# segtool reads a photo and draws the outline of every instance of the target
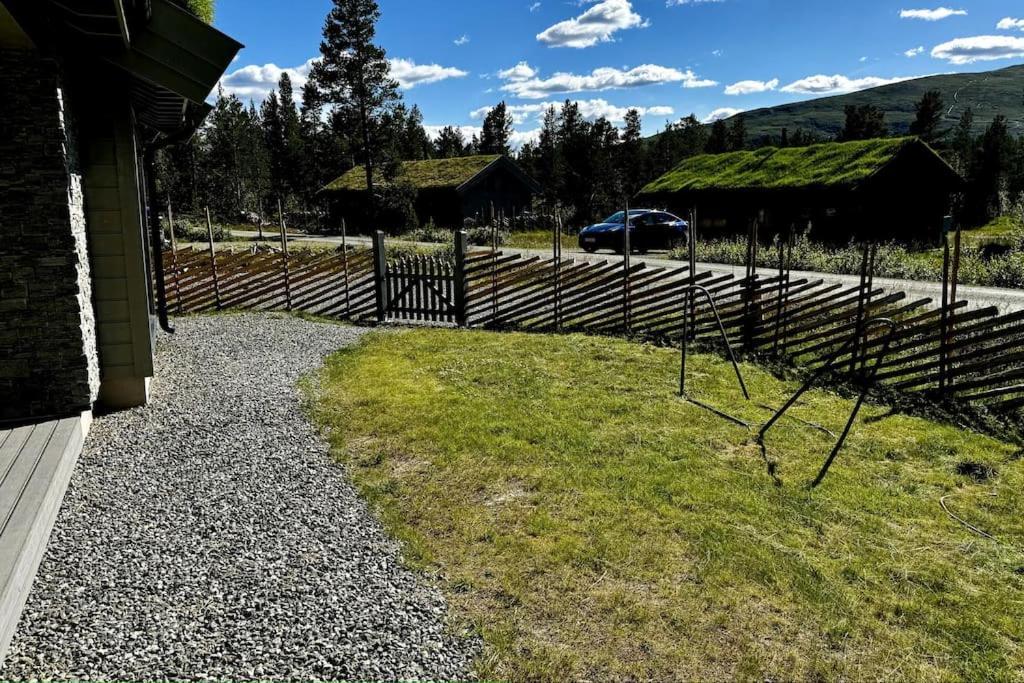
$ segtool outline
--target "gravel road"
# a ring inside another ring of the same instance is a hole
[[[238,679],[467,679],[478,644],[475,638],[455,635],[445,626],[446,607],[441,595],[420,576],[401,567],[398,544],[388,539],[302,412],[295,381],[320,365],[325,354],[356,341],[362,330],[263,314],[178,319],[178,335],[161,338],[151,406],[96,419],[73,479],[0,679],[159,680]]]

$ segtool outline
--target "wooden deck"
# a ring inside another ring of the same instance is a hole
[[[0,429],[0,665],[2,663],[28,596],[74,467],[80,454],[90,418],[87,414],[80,417],[52,421],[8,430]]]

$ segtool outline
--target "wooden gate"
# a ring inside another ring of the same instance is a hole
[[[400,258],[386,263],[386,316],[391,319],[399,319],[456,323],[455,280],[453,264],[437,257],[420,255]]]

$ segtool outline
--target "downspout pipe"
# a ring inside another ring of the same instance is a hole
[[[190,122],[171,134],[156,139],[145,144],[143,151],[143,171],[145,176],[147,204],[151,246],[156,284],[156,303],[158,319],[161,329],[170,334],[174,334],[175,330],[170,324],[168,312],[162,249],[162,233],[159,216],[155,203],[157,193],[156,178],[156,154],[161,149],[187,141],[196,131],[198,123]]]

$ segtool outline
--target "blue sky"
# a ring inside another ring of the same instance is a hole
[[[646,134],[692,112],[704,120],[727,113],[855,90],[903,78],[949,72],[989,70],[1024,62],[1024,4],[1017,0],[973,0],[952,4],[866,0],[540,0],[379,0],[382,15],[377,38],[393,61],[392,73],[402,83],[405,101],[421,106],[427,126],[460,125],[469,133],[479,126],[485,109],[504,99],[516,115],[517,141],[529,139],[538,126],[538,113],[545,103],[574,99],[589,116],[607,115],[617,125],[627,107],[642,107]],[[330,0],[219,0],[215,24],[247,45],[222,83],[244,99],[262,100],[284,68],[301,84],[318,49],[323,21],[330,7]]]

